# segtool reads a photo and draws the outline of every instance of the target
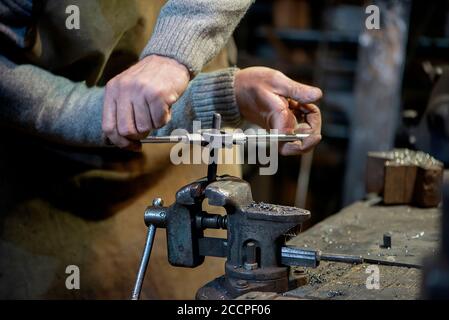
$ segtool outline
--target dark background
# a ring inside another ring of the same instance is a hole
[[[259,65],[271,67],[282,71],[290,77],[298,81],[318,86],[323,89],[325,96],[320,105],[323,115],[323,141],[314,152],[309,186],[305,207],[312,211],[313,224],[339,211],[343,206],[345,173],[347,169],[347,155],[350,136],[351,114],[354,109],[354,90],[359,48],[359,37],[367,16],[364,11],[368,4],[363,1],[287,0],[258,0],[236,31],[235,37],[239,52],[239,67],[245,67]],[[409,35],[402,92],[401,111],[402,117],[398,124],[396,147],[405,147],[414,148],[408,129],[416,125],[426,107],[431,91],[433,83],[423,66],[425,62],[434,65],[447,65],[449,58],[449,1],[412,1],[410,18]],[[251,182],[256,200],[294,206],[301,157],[280,158],[279,172],[273,177],[260,177],[257,166],[244,166],[244,178]]]

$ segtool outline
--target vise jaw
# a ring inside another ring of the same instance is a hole
[[[310,212],[296,208],[254,202],[249,184],[241,179],[229,176],[221,176],[212,182],[205,178],[188,185],[177,192],[175,203],[169,207],[162,207],[159,203],[150,207],[145,211],[145,223],[149,227],[165,228],[167,233],[168,259],[173,266],[193,268],[203,264],[205,256],[222,257],[227,259],[223,276],[211,282],[197,292],[197,299],[208,299],[217,300],[234,298],[251,291],[284,292],[288,290],[289,268],[281,264],[281,252],[285,242],[287,232],[298,227],[310,217]],[[227,229],[227,239],[204,237],[205,229]],[[223,216],[205,212],[202,208],[205,199],[212,206],[225,208],[227,215]]]

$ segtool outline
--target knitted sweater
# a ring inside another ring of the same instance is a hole
[[[157,0],[0,0],[0,126],[14,128],[59,143],[76,146],[104,146],[104,141],[101,129],[101,118],[104,90],[101,86],[114,75],[114,70],[128,68],[139,55],[143,57],[153,54],[171,57],[182,63],[195,75],[222,49],[235,27],[253,0],[171,0],[163,7],[150,41],[148,39],[151,32],[146,17]],[[221,113],[225,122],[236,124],[240,117],[233,90],[234,69],[227,69],[218,72],[196,76],[185,93],[172,109],[172,120],[167,126],[152,134],[168,134],[175,128],[190,128],[193,120],[201,120],[205,128],[210,125],[213,112]],[[66,9],[70,5],[76,5],[80,8],[81,26],[79,30],[68,30],[63,27],[67,18]]]

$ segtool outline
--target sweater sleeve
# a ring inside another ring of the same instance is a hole
[[[33,0],[2,0],[0,3],[0,38],[4,38],[11,42],[16,46],[20,48],[24,48],[28,45],[27,41],[29,30],[29,26],[32,21],[32,16]]]
[[[9,127],[54,142],[66,145],[82,147],[105,147],[106,143],[101,129],[104,88],[89,88],[83,83],[75,83],[65,78],[56,76],[42,69],[32,65],[17,65],[0,54],[0,122],[0,126]],[[188,89],[178,102],[172,108],[172,119],[167,126],[154,132],[155,135],[170,134],[175,128],[191,129],[194,120],[201,120],[205,128],[210,127],[210,120],[214,112],[222,113],[224,121],[230,124],[235,124],[239,122],[240,116],[235,100],[233,87],[235,69],[227,69],[214,73],[201,75],[191,83]]]
[[[142,54],[142,58],[152,54],[155,54],[172,58],[185,65],[190,71],[194,75],[198,74],[202,69],[224,46],[240,21],[254,0],[169,0],[160,13],[153,35]]]

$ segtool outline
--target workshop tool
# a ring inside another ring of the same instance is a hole
[[[220,140],[217,145],[215,138],[221,139],[221,116],[215,115],[212,130],[208,131],[207,145],[210,149],[210,160],[207,177],[181,188],[177,193],[175,203],[165,208],[161,199],[155,199],[152,205],[145,211],[144,220],[148,230],[148,235],[132,296],[134,300],[139,299],[155,236],[156,228],[165,228],[167,237],[168,259],[171,265],[180,267],[193,268],[200,266],[207,256],[227,258],[224,275],[212,281],[197,291],[196,298],[203,300],[209,299],[213,300],[232,299],[252,291],[285,293],[289,288],[289,266],[316,268],[321,261],[331,261],[354,264],[367,262],[362,257],[324,254],[316,250],[306,250],[285,245],[289,231],[295,230],[310,217],[310,212],[299,208],[259,203],[253,201],[250,185],[240,178],[228,176],[217,176],[217,149],[224,147]],[[228,215],[223,216],[205,212],[201,206],[206,199],[211,206],[223,207]],[[220,229],[227,230],[227,239],[206,237],[203,232],[207,229]]]
[[[146,210],[144,220],[149,229],[148,236],[132,297],[138,300],[147,267],[155,234],[155,228],[165,228],[167,233],[168,261],[175,266],[192,268],[202,265],[206,256],[226,257],[225,275],[213,281],[198,291],[197,299],[231,299],[251,291],[284,292],[288,290],[289,270],[287,266],[283,266],[280,261],[281,249],[285,242],[285,234],[302,223],[310,217],[310,212],[296,208],[254,202],[249,184],[241,179],[229,176],[217,177],[217,165],[215,159],[218,149],[223,147],[221,143],[217,144],[214,139],[223,135],[220,130],[221,120],[220,115],[215,115],[212,130],[207,132],[206,140],[211,151],[211,157],[207,177],[184,187],[177,192],[175,203],[169,207],[162,207],[162,200],[155,200],[152,206]],[[226,217],[202,211],[202,205],[206,198],[211,206],[224,207],[227,213]],[[227,239],[209,238],[204,236],[205,229],[227,229]],[[305,264],[311,263],[305,258]]]
[[[407,204],[414,205],[421,207],[437,207],[441,201],[443,175],[444,167],[442,163],[429,155],[422,152],[413,151],[405,149],[399,149],[389,152],[372,152],[368,154],[366,182],[366,188],[368,193],[374,193],[383,197],[384,204],[391,205],[403,205]]]
[[[313,268],[318,267],[321,261],[342,263],[355,265],[364,264],[373,264],[386,266],[411,268],[420,269],[421,265],[400,262],[380,260],[381,259],[367,258],[361,256],[329,253],[324,253],[318,250],[311,250],[288,246],[282,247],[281,262],[283,265],[301,267],[311,267]]]
[[[181,142],[193,144],[208,145],[212,138],[220,139],[224,145],[229,146],[246,143],[266,141],[291,142],[301,141],[309,137],[309,134],[256,134],[234,133],[229,133],[222,131],[215,133],[210,130],[203,130],[197,133],[183,135],[161,136],[150,136],[145,139],[141,140],[141,143],[147,144],[162,143],[181,143]]]

